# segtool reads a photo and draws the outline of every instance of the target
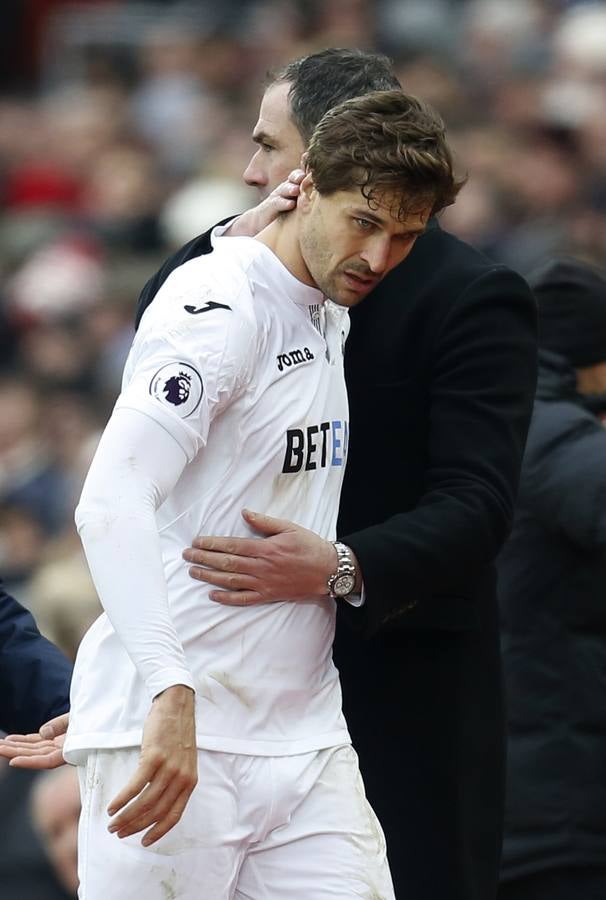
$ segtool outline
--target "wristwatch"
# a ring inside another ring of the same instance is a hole
[[[356,584],[356,569],[353,559],[352,552],[348,546],[339,542],[333,542],[337,555],[337,569],[327,580],[329,595],[334,599],[343,599],[353,592]]]

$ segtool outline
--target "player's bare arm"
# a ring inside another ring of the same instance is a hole
[[[192,578],[220,588],[210,594],[212,599],[225,605],[246,606],[285,601],[301,601],[316,597],[327,597],[327,581],[337,566],[337,556],[333,544],[307,529],[288,521],[245,510],[243,516],[250,526],[263,535],[264,539],[205,536],[197,537],[183,555],[184,559],[193,564],[189,571]],[[357,565],[357,591],[361,585],[361,574]]]
[[[107,813],[113,817],[108,828],[120,838],[148,829],[140,842],[146,847],[156,842],[177,824],[197,783],[197,754],[194,717],[195,695],[189,687],[176,685],[167,689],[155,698],[144,728],[139,766],[132,779],[111,802]]]

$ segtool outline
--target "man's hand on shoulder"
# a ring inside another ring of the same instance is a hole
[[[246,236],[253,237],[274,221],[280,213],[289,211],[295,208],[300,189],[300,184],[305,174],[303,170],[297,169],[291,172],[287,180],[278,185],[260,204],[237,217],[223,234],[231,236]]]
[[[195,695],[191,689],[182,685],[173,685],[155,697],[145,724],[139,766],[132,779],[108,806],[108,814],[113,817],[108,830],[121,838],[148,829],[140,842],[146,847],[157,841],[177,824],[197,783],[197,753],[195,729]]]
[[[249,525],[263,535],[265,539],[205,536],[195,538],[192,547],[184,551],[183,558],[193,564],[189,571],[191,577],[221,589],[210,593],[211,599],[226,605],[243,606],[326,597],[328,593],[327,580],[337,567],[337,556],[333,544],[307,529],[288,521],[245,510],[243,516]]]

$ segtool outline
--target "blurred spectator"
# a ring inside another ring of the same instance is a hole
[[[76,898],[78,886],[77,859],[77,846],[78,824],[81,806],[77,772],[75,768],[70,766],[64,766],[42,774],[34,782],[31,797],[31,816],[34,829],[38,836],[58,882],[69,897]]]
[[[0,570],[8,591],[12,593],[17,593],[28,607],[31,601],[29,591],[32,579],[40,560],[40,555],[46,548],[46,535],[42,526],[37,517],[21,506],[7,503],[0,505]]]
[[[65,890],[53,870],[52,864],[33,826],[30,808],[31,789],[39,777],[33,772],[9,767],[8,760],[0,759],[0,802],[2,809],[2,824],[0,828],[0,896],[5,900],[74,900],[75,892]]]
[[[508,784],[500,900],[602,900],[606,895],[606,719],[604,711],[606,677],[606,429],[606,278],[581,262],[557,259],[544,267],[531,278],[539,303],[540,377],[524,462],[513,532],[498,561],[503,654],[509,711]]]
[[[80,543],[75,534],[71,548],[66,545],[62,554],[39,567],[30,587],[29,604],[42,634],[55,644],[71,661],[75,660],[77,648],[86,631],[102,611]]]
[[[42,409],[42,399],[36,388],[24,380],[4,378],[0,383],[0,501],[4,506],[23,509],[49,534],[64,522],[66,513],[64,506],[64,478],[53,463],[49,449],[41,439],[40,424]]]
[[[141,72],[140,81],[131,98],[133,122],[137,131],[155,149],[158,159],[168,172],[175,175],[187,174],[196,169],[205,144],[205,131],[201,126],[208,118],[212,108],[200,70],[200,36],[185,26],[166,22],[151,27],[143,34],[139,53]]]
[[[251,190],[242,184],[241,179],[216,177],[210,177],[190,182],[173,195],[164,208],[161,221],[163,231],[170,246],[176,249],[225,217],[226,203],[231,209],[244,210],[257,202]]]

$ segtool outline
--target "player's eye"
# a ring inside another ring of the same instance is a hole
[[[268,153],[275,149],[273,146],[265,142],[260,142],[260,146],[263,152]]]
[[[360,229],[364,231],[369,231],[374,227],[374,223],[370,221],[360,217],[356,217],[354,220]]]

